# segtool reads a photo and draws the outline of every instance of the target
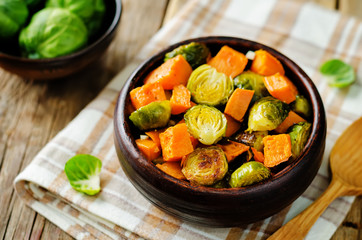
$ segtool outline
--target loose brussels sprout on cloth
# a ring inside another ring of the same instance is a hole
[[[262,163],[254,161],[250,161],[250,162],[245,163],[232,173],[229,181],[229,185],[233,188],[246,186],[254,184],[264,180],[270,177],[271,175],[270,169],[264,166]]]
[[[98,193],[101,189],[100,184],[100,177],[99,177],[102,165],[101,160],[93,156],[85,154],[81,154],[73,157],[66,162],[64,170],[67,177],[72,187],[76,190],[84,193],[88,195],[94,195]]]
[[[182,55],[192,67],[192,69],[196,69],[197,67],[206,63],[209,56],[210,58],[210,51],[206,45],[202,43],[191,42],[191,43],[184,45],[182,45],[177,48],[176,48],[170,52],[166,53],[164,60],[165,61],[174,57],[178,55]]]
[[[95,34],[99,29],[101,25],[105,11],[106,7],[105,6],[104,0],[48,0],[46,3],[46,7],[60,8],[64,8],[69,10],[81,18],[85,24],[88,30],[89,35]]]
[[[272,130],[278,127],[284,120],[288,116],[289,110],[289,105],[279,100],[269,96],[260,99],[251,107],[249,115],[248,123],[248,127],[247,131],[267,131]]]
[[[44,58],[52,58],[65,55],[72,53],[86,45],[87,41],[87,30],[84,24],[80,18],[66,9],[56,8],[46,8],[39,11],[33,16],[29,25],[20,32],[19,42],[20,46],[26,56],[33,59]]]
[[[171,106],[170,101],[166,100],[165,101],[161,101],[153,102],[147,105],[140,108],[132,113],[129,118],[133,123],[133,124],[141,130],[147,130],[155,128],[164,127],[166,126],[170,118],[171,114]]]
[[[27,7],[24,1],[22,0],[0,0],[0,38],[4,38],[5,39],[10,38],[16,35],[20,28],[25,22],[26,21],[29,14]]]
[[[221,113],[218,109],[205,105],[196,105],[187,111],[184,117],[187,126],[190,133],[202,143],[206,145],[211,145],[217,142],[225,136],[227,121],[223,113]]]
[[[270,95],[264,84],[264,78],[263,76],[253,72],[249,71],[245,71],[239,75],[234,78],[234,85],[239,88],[244,89],[250,90],[254,90],[254,94],[253,97],[252,102],[254,102],[259,99]]]
[[[204,185],[206,186],[211,185],[223,179],[228,170],[228,163],[225,155],[223,151],[220,147],[215,146],[211,146],[206,148],[197,148],[191,153],[187,155],[183,165],[182,172],[185,176],[191,183],[198,185]]]
[[[307,99],[303,96],[301,95],[297,95],[295,101],[291,103],[291,110],[292,110],[298,114],[304,117],[304,118],[308,118],[311,116],[312,112],[312,110]]]
[[[311,129],[311,124],[307,122],[301,122],[292,126],[289,131],[292,147],[292,154],[293,158],[294,158],[298,157],[304,148],[305,145],[309,137]]]
[[[227,102],[229,97],[232,93],[234,89],[233,80],[228,76],[222,73],[220,73],[214,68],[206,64],[200,66],[192,72],[187,84],[187,88],[190,90],[192,98],[196,103],[201,104],[205,104],[211,106],[216,106],[224,104]]]

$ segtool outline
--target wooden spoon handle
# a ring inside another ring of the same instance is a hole
[[[319,217],[333,200],[347,192],[348,188],[337,178],[333,178],[333,179],[329,186],[323,194],[312,204],[306,209],[282,227],[270,237],[269,236],[268,240],[278,239],[276,240],[285,239],[291,239],[295,240],[300,239],[304,239],[310,229]]]

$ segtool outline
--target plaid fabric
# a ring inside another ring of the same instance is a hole
[[[328,159],[331,148],[338,137],[347,126],[362,115],[360,104],[362,100],[362,24],[357,19],[345,16],[304,1],[270,0],[216,0],[214,1],[189,1],[175,18],[160,30],[143,49],[133,63],[128,66],[64,129],[39,152],[32,162],[15,180],[15,187],[18,194],[28,205],[77,239],[136,239],[140,237],[148,239],[265,239],[315,200],[328,186]],[[275,48],[299,64],[315,83],[323,99],[327,114],[328,127],[325,156],[318,175],[304,194],[288,207],[279,213],[265,220],[240,228],[210,228],[195,226],[168,215],[151,204],[137,192],[127,179],[119,164],[113,144],[113,114],[116,98],[124,82],[138,63],[170,44],[190,37],[220,35],[240,37],[257,41]],[[73,190],[67,180],[63,170],[65,162],[77,153],[87,153],[99,157],[103,162],[101,174],[101,193],[94,197],[86,196]],[[306,239],[329,239],[345,217],[354,199],[353,197],[343,197],[334,201],[318,220]],[[319,64],[331,58],[339,58],[351,64],[357,72],[358,80],[351,87],[344,89],[335,89],[328,86],[325,79],[318,72]]]

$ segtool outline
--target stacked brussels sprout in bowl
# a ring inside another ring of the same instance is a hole
[[[293,62],[275,50],[261,44],[246,40],[227,37],[208,37],[188,40],[171,46],[150,59],[138,68],[128,80],[121,92],[115,112],[115,139],[117,152],[122,166],[134,186],[150,200],[163,209],[186,220],[205,225],[222,226],[234,226],[259,220],[274,214],[289,204],[304,191],[316,174],[324,152],[325,130],[324,110],[318,93],[309,77]]]
[[[85,60],[96,58],[92,55],[103,52],[113,36],[114,29],[118,24],[121,11],[121,4],[120,0],[69,0],[65,1],[55,0],[38,0],[34,1],[16,0],[0,0],[0,41],[1,45],[0,50],[0,65],[6,69],[25,77],[38,79],[46,78],[61,77],[78,70],[88,64],[92,60]],[[79,67],[75,67],[72,58],[76,58]],[[73,64],[73,69],[67,69]],[[90,48],[99,48],[97,51]],[[86,58],[81,57],[88,54]]]

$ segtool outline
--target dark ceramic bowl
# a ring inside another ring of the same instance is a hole
[[[277,213],[290,204],[304,192],[316,175],[321,163],[325,147],[326,127],[325,111],[319,93],[310,78],[291,60],[277,51],[262,44],[242,39],[226,37],[206,37],[184,41],[171,46],[152,57],[139,66],[128,79],[120,93],[115,111],[114,125],[115,129],[115,144],[118,156],[122,167],[131,182],[139,192],[151,202],[163,210],[182,219],[193,223],[210,226],[225,227],[238,226],[258,221]],[[302,153],[297,159],[280,170],[267,181],[247,187],[228,189],[218,189],[200,186],[194,186],[185,181],[178,180],[164,173],[147,160],[140,152],[135,145],[135,138],[139,138],[139,135],[132,135],[137,132],[134,126],[130,123],[126,109],[130,103],[129,91],[135,87],[140,85],[147,74],[161,64],[165,53],[178,46],[192,41],[203,42],[209,47],[214,56],[223,45],[227,45],[245,54],[249,50],[265,49],[279,59],[285,68],[286,75],[292,80],[299,90],[310,102],[313,110],[311,135]]]
[[[6,70],[28,79],[42,80],[49,79],[54,79],[64,77],[79,71],[91,63],[100,58],[107,48],[115,35],[115,31],[119,23],[121,14],[121,0],[105,0],[106,8],[106,12],[100,31],[93,37],[89,40],[89,44],[84,48],[72,54],[60,57],[45,59],[30,59],[22,57],[17,43],[17,39],[7,43],[0,48],[0,66]]]

